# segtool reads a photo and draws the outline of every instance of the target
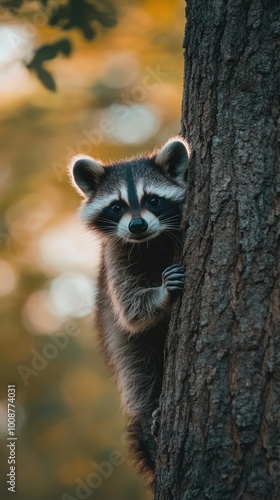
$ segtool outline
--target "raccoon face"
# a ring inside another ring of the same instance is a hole
[[[160,151],[149,156],[140,156],[126,161],[108,165],[104,167],[100,162],[85,156],[78,156],[73,159],[71,170],[74,185],[86,199],[81,211],[82,218],[88,227],[98,232],[101,236],[109,238],[117,238],[128,243],[141,243],[157,237],[163,232],[172,233],[179,230],[181,218],[181,209],[185,194],[185,177],[187,169],[188,159],[187,145],[180,137],[169,140]]]

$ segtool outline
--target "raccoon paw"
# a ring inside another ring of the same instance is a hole
[[[178,292],[183,290],[184,285],[185,281],[185,269],[182,265],[176,264],[175,264],[171,266],[165,269],[165,270],[162,274],[163,285],[166,290],[170,293]]]
[[[152,412],[152,418],[151,433],[157,441],[157,439],[159,433],[160,419],[161,415],[161,411],[159,407],[157,409]]]

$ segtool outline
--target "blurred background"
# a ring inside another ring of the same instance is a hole
[[[8,458],[7,437],[7,385],[16,384],[16,498],[23,500],[87,499],[146,500],[150,498],[127,456],[124,434],[125,422],[119,408],[119,398],[99,350],[93,325],[95,284],[98,262],[98,242],[81,227],[77,211],[80,203],[79,197],[69,182],[66,167],[72,154],[83,153],[107,160],[125,157],[162,145],[169,137],[179,133],[183,74],[182,42],[184,27],[184,0],[110,0],[106,1],[84,0],[0,0],[0,195],[1,209],[0,232],[0,296],[1,300],[0,337],[0,461],[0,499],[5,500],[13,495],[7,489]]]

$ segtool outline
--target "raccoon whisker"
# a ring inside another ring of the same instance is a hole
[[[170,225],[170,226],[175,228],[180,227],[180,219],[177,217],[170,217],[168,218],[162,218],[161,221],[163,223],[167,226]]]
[[[163,232],[166,232],[170,230],[173,231],[179,231],[180,227],[179,223],[171,220],[171,217],[170,219],[162,220],[162,228]],[[155,234],[158,230],[158,224],[156,220],[150,224],[150,230],[155,232]]]
[[[167,210],[161,213],[158,217],[160,219],[171,213],[173,213],[174,215],[172,216],[174,217],[178,217],[178,215],[180,214],[176,213],[174,214],[174,211],[173,209],[168,209],[170,210]]]
[[[179,238],[170,231],[166,231],[166,236],[170,238],[174,243],[174,244],[178,250],[180,248],[181,242]]]
[[[118,244],[118,237],[117,237],[115,232],[110,236],[112,236],[110,240],[108,241],[108,245],[110,245],[115,246],[115,244]]]
[[[180,228],[180,220],[178,219],[170,220],[172,219],[163,219],[160,221],[163,228],[164,229],[168,228],[172,229],[177,230]]]
[[[179,218],[178,214],[174,214],[173,216],[167,216],[169,217],[165,216],[168,214],[164,213],[162,214],[157,218],[161,221],[167,221],[175,219],[179,219]]]
[[[178,223],[179,225],[179,220],[180,220],[178,216],[174,217],[162,218],[161,221],[167,223],[169,222],[173,224],[177,224]]]
[[[135,243],[133,243],[129,253],[128,260],[130,260],[131,255],[135,246]]]
[[[109,223],[111,227],[117,227],[118,225],[118,223],[109,219],[105,218],[98,218],[98,222],[99,221],[102,223],[108,224]]]
[[[115,230],[108,230],[105,232],[106,231],[102,231],[104,235],[110,236],[110,238],[113,238],[115,234]],[[96,228],[92,229],[94,228],[88,227],[89,230],[93,232],[93,233],[97,235],[96,236],[100,238],[100,230]]]
[[[110,231],[113,233],[111,234],[116,234],[116,228],[113,226],[109,226],[109,225],[105,228],[103,229],[108,232]]]
[[[115,229],[105,229],[107,230],[103,230],[104,234],[105,234],[111,237],[116,237],[116,233]]]
[[[165,234],[172,235],[173,238],[180,242],[180,239],[178,234],[180,230],[180,226],[178,225],[174,227],[174,225],[168,226],[167,224]]]
[[[171,213],[174,213],[174,209],[172,209],[174,208],[163,211],[160,215],[160,216]]]
[[[172,237],[173,241],[177,241],[180,245],[181,243],[181,241],[178,234],[179,232],[179,227],[178,230],[177,234],[175,233],[173,232],[175,231],[168,231],[165,233],[169,235],[168,236]]]
[[[178,225],[179,227],[180,221],[178,217],[174,218],[172,217],[168,217],[170,218],[162,218],[161,220],[162,222],[167,224],[169,223],[173,224],[177,226]]]
[[[157,243],[163,250],[164,253],[166,253],[166,249],[162,243],[158,240]]]
[[[98,220],[104,222],[109,222],[113,225],[118,225],[118,223],[107,218],[99,217],[98,216]]]
[[[174,231],[178,232],[180,230],[180,226],[179,224],[175,225],[176,224],[172,224],[167,223],[164,227],[165,231]]]

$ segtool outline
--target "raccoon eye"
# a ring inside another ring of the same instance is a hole
[[[155,195],[154,195],[150,197],[149,197],[147,201],[147,205],[152,208],[155,208],[159,206],[161,201],[160,197],[159,197]]]
[[[110,205],[110,209],[113,214],[118,214],[123,211],[123,206],[119,203],[115,202]]]

